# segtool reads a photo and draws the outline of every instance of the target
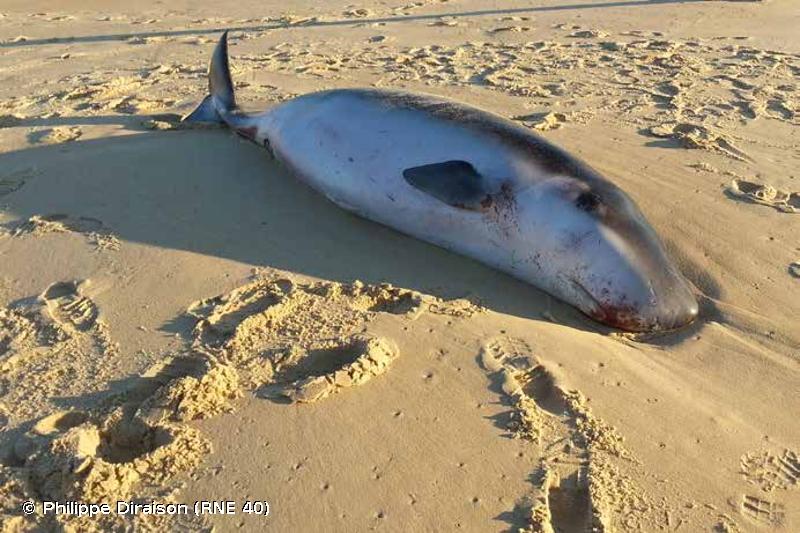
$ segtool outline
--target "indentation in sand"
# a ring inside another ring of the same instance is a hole
[[[82,294],[81,285],[86,282],[59,282],[48,287],[41,297],[45,301],[49,311],[54,320],[65,327],[72,327],[84,333],[96,325],[98,316],[98,309],[91,300]]]
[[[464,26],[466,23],[461,22],[456,18],[448,16],[444,16],[428,24],[428,26],[443,27],[453,27]]]
[[[502,33],[507,32],[518,33],[530,31],[534,28],[527,26],[511,25],[509,26],[503,26],[495,28],[489,30],[489,33]]]
[[[262,397],[284,397],[293,402],[308,403],[322,399],[342,389],[360,385],[385,372],[398,354],[396,346],[387,339],[360,335],[341,343],[329,343],[323,347],[312,350],[291,353],[286,357],[279,356],[272,360],[275,377],[272,383],[264,386],[260,391]]]
[[[86,412],[74,410],[68,411],[60,411],[39,420],[32,428],[32,432],[41,436],[47,436],[65,432],[73,427],[78,426],[84,423],[88,420],[89,416]]]
[[[714,132],[707,127],[699,124],[685,123],[667,123],[659,126],[651,127],[648,132],[657,137],[675,139],[685,148],[706,150],[719,152],[741,161],[750,161],[749,156],[737,147],[721,133]]]
[[[513,119],[520,121],[527,126],[539,131],[547,131],[560,128],[565,123],[569,120],[565,113],[548,112],[515,117]]]
[[[528,531],[546,532],[561,531],[611,531],[614,519],[624,520],[627,525],[655,520],[650,514],[653,504],[611,460],[624,458],[629,465],[636,463],[623,444],[623,439],[614,428],[606,424],[591,412],[583,395],[577,391],[566,391],[556,377],[534,356],[530,345],[523,339],[499,335],[486,341],[481,352],[481,363],[500,386],[512,409],[507,427],[514,437],[530,441],[542,450],[542,462],[533,477],[535,490],[526,498],[529,520]]]
[[[58,127],[32,131],[28,136],[29,143],[49,143],[51,144],[68,142],[76,140],[82,136],[82,130],[76,126],[69,127]]]
[[[118,250],[121,245],[119,240],[103,222],[95,218],[80,216],[76,217],[65,214],[59,213],[44,215],[34,215],[23,221],[13,225],[10,233],[14,237],[32,236],[37,237],[49,234],[71,232],[84,234],[97,250]]]
[[[213,417],[221,413],[231,411],[235,400],[241,396],[238,372],[232,366],[210,360],[202,360],[191,369],[188,375],[178,377],[162,387],[145,401],[145,408],[139,408],[148,421],[160,423],[166,420],[182,422]]]
[[[196,302],[189,307],[188,314],[197,321],[192,336],[193,348],[230,362],[241,372],[244,388],[257,389],[261,397],[283,398],[293,402],[313,402],[343,389],[362,384],[386,371],[399,353],[393,339],[370,335],[368,323],[382,314],[396,315],[399,320],[414,320],[425,312],[467,319],[481,309],[465,299],[448,301],[386,284],[372,285],[356,281],[349,284],[325,282],[298,282],[286,277],[266,277],[252,282],[219,296]]]
[[[183,426],[172,425],[150,426],[134,416],[127,415],[120,409],[95,422],[86,422],[57,434],[54,438],[35,443],[36,449],[25,460],[25,466],[29,471],[41,497],[60,500],[71,499],[94,499],[127,498],[133,495],[133,489],[143,485],[164,483],[179,473],[194,468],[209,449],[209,445],[196,430]]]
[[[0,128],[4,128],[15,127],[19,125],[23,122],[23,118],[16,115],[10,114],[0,115]]]
[[[593,29],[589,29],[587,30],[578,30],[573,32],[569,34],[569,37],[576,38],[603,38],[608,36],[608,33],[601,30]]]
[[[785,514],[785,509],[782,504],[763,498],[748,495],[744,495],[741,502],[741,511],[743,515],[757,523],[774,527],[779,526],[783,523]]]
[[[34,177],[36,173],[34,169],[28,168],[2,175],[0,175],[0,197],[6,196],[19,190],[25,185],[28,180]]]
[[[785,449],[781,453],[768,450],[750,453],[741,458],[741,472],[747,481],[759,487],[766,492],[796,488],[800,487],[800,455],[795,450]]]
[[[14,498],[95,501],[156,498],[166,502],[172,501],[179,487],[175,480],[177,475],[194,471],[210,449],[210,444],[198,431],[181,423],[192,419],[209,417],[231,408],[231,402],[239,396],[238,380],[235,369],[200,355],[167,359],[151,368],[131,387],[94,406],[91,411],[56,411],[38,420],[30,430],[18,436],[0,468],[0,494],[14,492]],[[126,518],[112,516],[92,519],[65,516],[60,519],[82,530],[98,530],[121,527]],[[163,526],[175,526],[174,521]],[[37,515],[29,520],[40,520]]]
[[[373,12],[368,9],[364,8],[352,8],[343,12],[344,17],[359,18],[363,18],[373,16]]]
[[[189,315],[198,320],[194,330],[195,342],[213,348],[218,348],[234,359],[259,353],[260,349],[284,345],[301,345],[309,340],[347,338],[355,333],[377,313],[395,314],[411,320],[426,312],[467,316],[479,308],[462,300],[446,301],[409,290],[396,288],[388,284],[370,285],[356,281],[350,284],[323,282],[298,283],[288,278],[255,280],[226,294],[193,303],[188,310]]]
[[[800,192],[791,192],[778,189],[768,184],[760,184],[740,179],[734,179],[730,184],[727,190],[730,195],[743,200],[771,207],[785,213],[800,213]]]
[[[111,339],[106,325],[101,318],[98,308],[86,293],[89,282],[67,281],[53,284],[39,296],[18,301],[0,311],[0,369],[10,381],[4,400],[14,403],[17,416],[25,418],[51,409],[52,399],[65,395],[83,393],[105,375],[109,359],[118,352],[118,347]]]

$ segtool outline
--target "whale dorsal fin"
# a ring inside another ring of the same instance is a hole
[[[459,160],[453,160],[408,168],[403,171],[403,176],[408,183],[420,190],[449,205],[460,208],[479,211],[484,209],[491,198],[486,179],[468,162]]]

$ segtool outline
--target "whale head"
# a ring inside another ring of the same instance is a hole
[[[533,197],[529,203],[518,197],[521,208],[520,222],[529,225],[527,233],[539,240],[535,248],[546,251],[535,259],[537,268],[550,270],[548,278],[555,281],[550,290],[596,320],[613,327],[633,332],[651,332],[678,329],[690,323],[698,316],[698,304],[690,286],[669,257],[662,243],[633,200],[618,187],[589,169],[577,176],[554,176],[539,183],[524,193]],[[533,207],[525,210],[526,203]]]

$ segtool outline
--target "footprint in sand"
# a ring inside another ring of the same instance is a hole
[[[28,432],[20,436],[13,442],[11,456],[7,459],[14,463],[25,464],[43,444],[47,442],[47,438],[52,438],[84,423],[89,420],[89,414],[79,410],[69,410],[67,411],[57,411],[38,420]]]
[[[690,149],[698,149],[719,152],[741,161],[753,161],[746,153],[738,148],[728,139],[720,133],[716,133],[707,127],[699,124],[671,122],[649,128],[648,133],[656,137],[674,139],[684,147]]]
[[[84,292],[88,281],[62,281],[50,285],[41,294],[15,301],[8,308],[0,308],[0,369],[9,382],[3,393],[7,402],[14,405],[14,417],[20,420],[52,410],[55,398],[65,396],[79,396],[87,392],[85,387],[93,387],[96,382],[107,378],[115,357],[119,352],[119,346],[110,337],[107,326],[102,320],[97,306]]]
[[[530,368],[533,357],[531,347],[525,340],[513,337],[501,336],[490,338],[484,345],[481,360],[484,367],[488,370],[494,372],[501,371],[510,366],[513,369],[521,369]]]
[[[235,372],[224,364],[194,358],[191,362],[171,360],[142,376],[139,382],[117,399],[125,402],[119,407],[88,412],[76,410],[54,412],[34,422],[30,430],[18,436],[11,446],[10,464],[23,467],[25,478],[35,490],[38,497],[57,499],[126,499],[135,494],[150,493],[155,488],[173,490],[172,480],[176,475],[194,471],[211,448],[208,441],[195,429],[176,422],[213,415],[221,410],[215,409],[236,396]],[[102,524],[101,530],[128,529],[115,522]],[[187,530],[206,530],[199,523]],[[175,528],[164,526],[158,530],[171,530]]]
[[[739,89],[734,89],[733,93],[738,97],[729,101],[730,105],[738,110],[743,119],[751,120],[765,115],[766,107],[763,99],[750,92]]]
[[[424,312],[465,319],[480,311],[479,307],[463,299],[448,301],[386,284],[302,282],[283,277],[267,276],[256,280],[222,295],[196,302],[188,308],[187,314],[196,321],[191,335],[195,349],[219,355],[234,363],[242,374],[244,386],[257,389],[262,397],[280,397],[293,402],[313,402],[348,387],[359,385],[385,372],[398,355],[398,349],[393,340],[369,334],[368,324],[381,315],[395,315],[398,320],[415,320]]]
[[[416,318],[422,311],[423,297],[418,293],[386,285],[370,286],[363,291],[363,295],[355,299],[352,304],[355,309],[362,309],[367,311],[393,314],[406,316],[410,318]],[[365,288],[365,285],[360,285],[361,290]]]
[[[726,190],[732,196],[736,198],[755,203],[772,207],[784,213],[800,213],[800,192],[790,192],[777,189],[767,184],[760,184],[739,179],[734,179]]]
[[[515,437],[530,441],[538,446],[543,455],[541,464],[532,477],[535,488],[533,495],[517,505],[529,515],[530,530],[546,532],[565,531],[608,531],[611,524],[611,507],[633,523],[643,518],[633,508],[643,509],[644,495],[634,490],[629,481],[609,462],[608,457],[629,457],[616,430],[595,417],[587,407],[585,398],[576,391],[566,392],[553,374],[534,356],[530,344],[523,339],[503,335],[491,338],[484,344],[481,354],[482,365],[496,377],[513,408],[507,427]]]
[[[188,308],[188,315],[196,320],[192,336],[194,347],[201,351],[220,354],[236,365],[245,387],[256,389],[261,397],[280,398],[293,402],[313,402],[343,389],[361,384],[385,372],[399,353],[393,340],[369,335],[368,324],[382,314],[396,315],[400,320],[414,320],[424,311],[463,318],[469,314],[457,300],[452,303],[386,284],[372,285],[360,283],[300,282],[280,277],[254,280],[226,294],[194,303]]]
[[[6,128],[15,127],[19,125],[23,122],[24,118],[11,114],[6,114],[4,115],[0,115],[0,128]]]
[[[545,533],[611,531],[610,522],[594,502],[590,490],[591,482],[585,469],[579,469],[568,475],[563,477],[546,466],[542,466],[535,476],[534,491],[530,513],[530,531]]]
[[[69,339],[70,333],[54,323],[49,315],[41,312],[42,304],[31,299],[11,308],[0,308],[0,371],[7,375],[29,360],[35,360],[50,347],[56,346]],[[3,397],[8,393],[10,382],[4,378],[2,389]]]
[[[586,30],[580,30],[572,32],[568,36],[572,38],[603,38],[608,36],[608,33],[601,30],[591,29]]]
[[[510,26],[503,26],[488,30],[491,34],[506,33],[519,33],[531,31],[533,28],[529,26],[519,26],[514,25]]]
[[[800,454],[794,450],[786,449],[779,453],[767,450],[751,453],[742,457],[740,472],[749,482],[758,486],[765,492],[771,492],[777,489],[787,489],[800,487]]]
[[[516,120],[521,122],[525,125],[538,131],[546,131],[558,129],[569,120],[565,113],[550,112],[545,113],[536,113],[524,116],[512,117]]]
[[[498,20],[504,22],[525,22],[533,20],[532,17],[526,16],[504,16],[497,19]]]
[[[230,401],[239,396],[236,371],[229,366],[200,356],[166,362],[141,377],[136,386],[114,395],[112,401],[92,411],[59,410],[50,399],[98,394],[94,384],[88,391],[79,384],[108,381],[100,361],[114,358],[115,352],[108,339],[96,305],[84,294],[85,282],[64,281],[52,284],[37,297],[21,300],[8,309],[0,309],[0,353],[4,372],[14,377],[12,389],[3,392],[5,405],[16,405],[12,416],[0,405],[0,426],[13,423],[16,433],[0,460],[6,468],[0,483],[0,492],[8,496],[10,487],[20,485],[20,499],[89,500],[124,500],[134,496],[152,498],[177,489],[176,476],[194,471],[210,449],[210,443],[196,430],[180,422],[207,417],[228,409]],[[95,525],[104,530],[137,528],[117,517],[99,518]],[[26,524],[33,530],[48,529],[39,516],[32,516]],[[186,530],[207,530],[209,524],[197,522]],[[174,530],[174,523],[155,525],[158,530]]]
[[[74,141],[82,136],[82,130],[78,127],[73,126],[71,127],[58,127],[32,131],[27,136],[29,142],[35,144],[41,143],[54,144]]]
[[[6,196],[21,189],[25,185],[26,181],[33,177],[35,175],[35,171],[29,168],[10,173],[2,176],[0,176],[0,197]]]
[[[463,25],[456,19],[451,17],[441,17],[441,18],[428,24],[428,26],[437,27],[454,27]]]
[[[209,418],[223,412],[229,412],[233,410],[232,402],[241,396],[238,371],[230,365],[196,356],[183,356],[169,358],[156,364],[141,376],[141,382],[128,391],[128,396],[141,397],[143,402],[139,409],[140,417],[152,425],[158,425],[165,421],[180,422]]]
[[[740,509],[743,515],[752,520],[760,524],[772,526],[779,526],[783,523],[785,515],[785,507],[779,503],[770,500],[748,495],[744,495],[742,499]]]
[[[108,102],[104,107],[124,114],[145,114],[154,111],[159,111],[168,109],[175,103],[174,100],[152,99],[139,98],[131,96],[125,96]]]
[[[343,12],[343,16],[351,18],[363,18],[368,17],[374,15],[371,11],[365,8],[353,8],[355,9],[350,9]]]
[[[385,338],[371,337],[360,335],[342,342],[331,342],[318,349],[306,350],[291,350],[285,354],[278,354],[273,361],[275,376],[273,382],[261,388],[258,396],[273,398],[284,398],[294,403],[311,403],[322,399],[345,388],[362,385],[374,377],[383,374],[398,355],[397,348],[391,340]]]
[[[668,97],[675,97],[680,94],[682,89],[676,83],[672,82],[663,82],[656,85],[655,89],[662,94]]]
[[[795,117],[795,111],[794,111],[788,107],[787,102],[782,101],[780,100],[774,99],[768,101],[766,106],[768,110],[772,112],[772,114],[780,119],[787,120],[793,120]]]
[[[75,20],[75,17],[70,15],[54,15],[47,18],[48,21],[57,22],[68,21]]]
[[[73,217],[66,214],[56,213],[58,214],[38,215],[34,215],[17,227],[13,233],[14,236],[20,236],[26,234],[42,234],[54,232],[69,231],[81,233],[87,233],[99,231],[103,228],[103,224],[100,220],[89,217]]]
[[[36,237],[53,233],[75,232],[85,235],[95,246],[97,250],[119,250],[121,241],[99,220],[91,217],[76,217],[65,214],[59,214],[35,215],[22,222],[15,225],[9,234],[14,237],[20,237],[28,235]]]
[[[97,307],[92,300],[81,294],[88,281],[71,281],[69,282],[58,282],[48,287],[40,297],[46,304],[51,315],[56,322],[63,326],[70,326],[78,331],[85,332],[89,330],[96,324],[99,314]]]
[[[47,417],[34,426],[34,430],[20,437],[15,444],[15,453],[30,473],[30,478],[42,496],[57,499],[86,498],[128,498],[140,484],[157,481],[162,482],[181,472],[194,468],[209,450],[209,444],[196,429],[181,425],[167,424],[153,426],[142,420],[135,410],[126,414],[120,412],[93,421],[88,414],[75,412],[59,413]],[[49,430],[43,435],[35,430],[40,427]]]

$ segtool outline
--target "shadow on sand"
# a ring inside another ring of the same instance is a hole
[[[470,260],[345,212],[288,174],[259,147],[239,139],[226,130],[191,130],[143,133],[35,147],[0,155],[0,167],[11,174],[35,168],[35,176],[18,190],[3,198],[13,215],[23,220],[30,216],[60,213],[99,220],[122,240],[224,258],[251,265],[266,266],[333,281],[385,282],[446,298],[469,297],[498,312],[539,320],[549,312],[562,324],[588,331],[609,331],[568,306],[529,285]]]

